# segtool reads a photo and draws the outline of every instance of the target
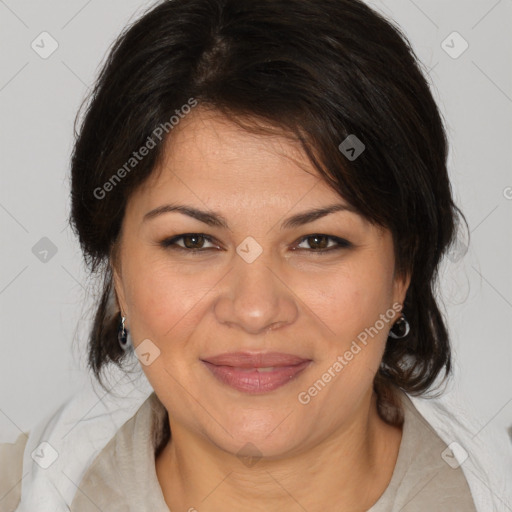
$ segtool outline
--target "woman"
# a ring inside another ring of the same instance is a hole
[[[115,386],[106,394],[127,394],[125,405],[102,397],[104,411],[89,418],[83,401],[70,402],[28,436],[1,450],[10,469],[1,473],[7,493],[2,510],[27,510],[36,502],[39,510],[264,511],[291,510],[383,511],[482,510],[483,495],[463,465],[468,453],[458,442],[448,446],[412,401],[434,389],[451,373],[449,336],[434,294],[437,267],[454,238],[459,212],[453,202],[446,168],[447,144],[441,118],[413,51],[399,30],[359,0],[174,0],[160,2],[120,36],[101,72],[80,129],[72,157],[72,224],[91,272],[103,277],[103,287],[90,335],[89,362],[96,378],[138,360],[152,392],[130,403],[130,392]],[[502,489],[490,489],[486,504],[502,506]]]

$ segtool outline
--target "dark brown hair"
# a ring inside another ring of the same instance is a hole
[[[393,235],[397,274],[411,276],[403,311],[411,326],[410,334],[401,340],[389,340],[375,382],[381,416],[390,423],[400,423],[400,417],[387,414],[394,386],[416,395],[429,389],[443,369],[449,375],[451,364],[448,332],[434,295],[439,262],[453,240],[460,213],[452,199],[446,165],[447,142],[442,120],[417,57],[399,28],[359,0],[165,0],[155,5],[121,34],[109,52],[88,102],[72,154],[71,185],[71,222],[91,273],[102,276],[102,289],[89,339],[89,365],[99,379],[106,363],[122,364],[124,354],[117,341],[119,310],[114,298],[111,269],[127,199],[152,173],[162,157],[165,139],[172,136],[171,116],[181,117],[183,106],[193,102],[215,109],[250,130],[248,120],[261,121],[296,137],[325,181],[372,223],[388,228]],[[338,146],[352,133],[366,146],[357,159],[349,159]],[[150,138],[154,147],[127,170],[126,164]],[[155,137],[155,128],[165,126],[166,137]]]

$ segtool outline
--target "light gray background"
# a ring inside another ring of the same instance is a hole
[[[84,350],[93,301],[77,242],[67,226],[69,207],[69,158],[73,140],[73,119],[105,56],[107,49],[128,21],[133,19],[154,2],[135,0],[47,0],[0,0],[0,134],[1,160],[0,217],[2,241],[0,283],[1,328],[0,355],[0,437],[14,440],[22,429],[26,431],[90,378],[85,371]],[[512,353],[510,339],[512,312],[512,178],[511,167],[512,153],[512,0],[383,0],[369,2],[400,25],[430,74],[434,95],[445,117],[451,146],[449,165],[456,200],[467,216],[472,240],[466,255],[462,244],[443,265],[441,284],[453,342],[456,370],[456,383],[475,410],[483,428],[491,423],[505,427],[512,424]],[[30,46],[44,30],[50,33],[60,46],[48,59],[42,59]],[[43,236],[49,238],[58,251],[42,263],[31,250]],[[441,44],[451,46],[452,55],[459,52],[464,42],[451,34],[456,30],[470,46],[457,59],[447,54]]]

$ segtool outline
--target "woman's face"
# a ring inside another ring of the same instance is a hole
[[[298,145],[281,136],[254,135],[230,123],[219,114],[197,109],[175,127],[167,144],[166,160],[150,180],[130,197],[123,222],[119,268],[115,273],[116,291],[143,369],[156,393],[169,412],[171,428],[190,432],[231,453],[275,457],[296,454],[355,424],[372,392],[372,382],[380,363],[388,333],[406,293],[406,284],[394,276],[394,258],[391,233],[369,224],[323,182]],[[233,360],[222,368],[235,385],[228,384],[216,377],[205,360],[232,352],[258,353],[279,352],[307,360],[300,367],[290,368],[292,362],[272,363],[288,365],[265,373],[253,368],[244,374]],[[203,212],[198,218],[176,210],[152,214],[155,209],[171,205]],[[315,218],[306,213],[337,205],[348,207]],[[187,233],[197,235],[177,239],[166,247],[163,242]]]

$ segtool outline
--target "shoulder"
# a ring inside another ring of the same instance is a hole
[[[0,512],[13,512],[17,507],[21,497],[21,486],[24,450],[28,439],[28,433],[21,433],[14,443],[0,443]]]
[[[76,493],[71,505],[70,511],[114,510],[111,503],[115,503],[115,511],[124,512],[130,510],[168,510],[156,475],[155,462],[155,455],[161,444],[167,440],[165,429],[167,413],[164,407],[153,392],[133,416],[124,423],[88,467],[79,485],[81,493]],[[89,496],[94,496],[94,507],[91,506]]]
[[[457,385],[450,385],[448,389],[443,386],[444,390],[442,394],[431,397],[414,396],[408,395],[409,400],[413,402],[413,409],[419,413],[419,417],[433,429],[442,441],[442,458],[445,463],[444,472],[456,474],[463,473],[470,488],[477,510],[505,511],[504,504],[512,502],[512,489],[510,485],[512,478],[512,446],[510,442],[510,435],[504,427],[497,422],[486,421],[484,425],[475,404]]]
[[[424,510],[420,506],[426,510],[437,509],[455,509],[466,512],[474,512],[475,508],[471,491],[464,473],[461,467],[457,462],[450,448],[443,440],[435,429],[418,411],[409,397],[404,393],[401,398],[405,417],[403,442],[400,448],[398,472],[401,478],[397,482],[397,501],[403,500],[404,512],[410,510]]]
[[[403,419],[402,428],[402,437],[393,473],[387,488],[376,503],[371,508],[369,512],[429,512],[433,510],[456,510],[460,512],[475,512],[476,510],[472,494],[464,473],[458,464],[453,463],[450,451],[437,431],[417,409],[408,394],[401,390],[397,390],[400,404],[400,415]]]

